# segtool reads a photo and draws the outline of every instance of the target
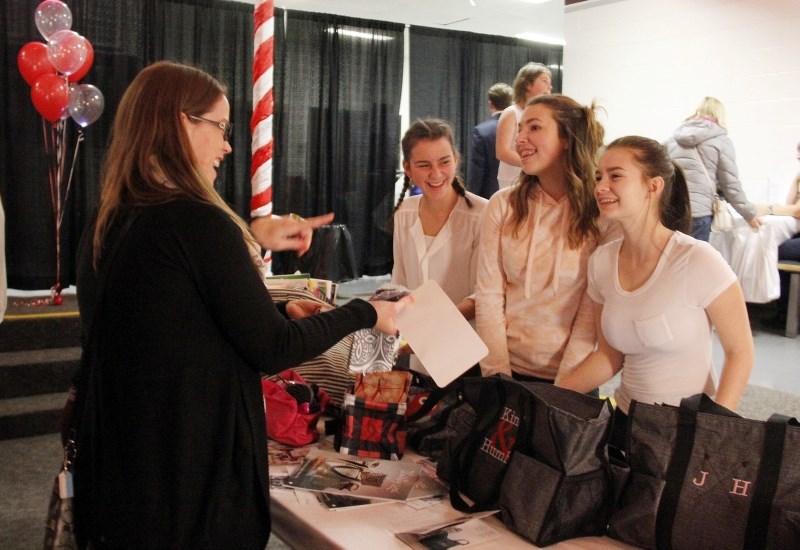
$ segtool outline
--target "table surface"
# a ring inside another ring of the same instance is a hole
[[[392,502],[348,509],[329,510],[318,502],[313,492],[309,491],[272,487],[271,492],[271,506],[272,528],[276,535],[293,548],[396,549],[409,549],[406,545],[395,537],[395,533],[416,531],[424,527],[459,518],[462,514],[452,508],[446,496],[440,500],[416,501],[412,504]],[[483,519],[500,533],[500,537],[471,547],[478,549],[499,548],[508,549],[537,548],[529,542],[506,529],[497,515]],[[584,537],[561,542],[547,548],[560,549],[597,549],[616,548],[629,549],[633,547],[607,537]],[[296,466],[278,466],[270,465],[270,476],[279,476],[293,470]],[[406,453],[403,460],[412,460],[416,458],[413,453]],[[329,448],[331,444],[326,439],[320,447]]]

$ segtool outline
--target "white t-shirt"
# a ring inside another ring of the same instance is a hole
[[[711,327],[705,308],[736,281],[736,276],[720,254],[706,242],[696,240],[676,231],[669,241],[651,277],[639,289],[629,292],[620,287],[618,275],[618,259],[622,238],[601,246],[590,256],[588,270],[588,294],[595,302],[603,305],[601,324],[603,335],[611,346],[624,354],[621,382],[615,396],[620,409],[627,414],[632,398],[640,402],[678,405],[682,398],[703,392],[713,397],[716,392],[716,382],[712,364]]]
[[[516,183],[522,170],[520,166],[515,166],[499,160],[498,175],[498,184],[500,189],[511,186]],[[516,118],[514,133],[511,140],[512,145],[518,133],[518,127],[524,110],[513,102],[507,109],[509,110],[513,110]]]

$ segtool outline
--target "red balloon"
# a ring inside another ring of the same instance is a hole
[[[57,75],[46,74],[39,77],[34,83],[31,89],[31,95],[33,103],[38,112],[47,120],[53,123],[57,122],[61,117],[67,106],[69,98],[69,90],[68,85],[65,79]]]
[[[48,60],[47,51],[47,45],[41,42],[29,42],[22,47],[19,51],[17,61],[20,72],[27,83],[32,86],[35,81],[41,76],[45,74],[56,75],[56,70]]]
[[[82,79],[88,72],[92,66],[94,59],[94,52],[91,43],[85,37],[81,37],[84,39],[87,51],[85,60],[82,66],[74,73],[68,76],[69,82],[75,83]]]

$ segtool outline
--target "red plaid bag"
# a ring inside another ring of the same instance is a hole
[[[370,458],[399,460],[404,452],[406,440],[405,419],[411,376],[411,372],[392,371],[362,374],[358,376],[353,392],[345,394],[341,431],[336,443],[340,453]]]

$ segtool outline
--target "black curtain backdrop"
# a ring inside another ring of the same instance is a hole
[[[233,152],[224,162],[218,187],[225,198],[239,213],[246,216],[249,211],[250,117],[252,106],[253,5],[216,0],[68,0],[73,18],[72,29],[88,39],[96,53],[93,67],[80,82],[98,86],[105,98],[105,108],[101,118],[84,130],[85,138],[75,162],[75,173],[62,224],[61,253],[61,283],[65,286],[74,282],[74,258],[81,231],[97,204],[101,164],[116,109],[123,92],[140,69],[156,60],[167,59],[189,63],[205,69],[227,85],[234,127]],[[39,2],[28,0],[4,0],[0,13],[0,93],[2,97],[0,124],[4,129],[0,142],[0,191],[6,214],[6,257],[9,287],[21,289],[39,289],[52,287],[56,278],[55,224],[48,180],[43,135],[43,121],[30,100],[30,88],[20,75],[16,56],[23,45],[32,41],[45,42],[35,26],[34,13]],[[67,120],[70,160],[79,127],[71,120]]]
[[[311,215],[334,210],[337,222],[347,224],[352,235],[359,273],[373,275],[389,272],[392,264],[391,237],[385,230],[393,205],[395,172],[398,166],[400,127],[399,113],[403,58],[403,25],[275,9],[275,143],[273,176],[275,212]],[[223,165],[217,186],[223,196],[241,216],[248,217],[250,193],[250,120],[252,109],[253,4],[213,0],[69,0],[74,30],[89,39],[95,51],[94,65],[81,82],[96,85],[105,96],[105,109],[101,118],[85,129],[61,229],[61,284],[74,283],[75,255],[80,234],[97,204],[102,159],[117,105],[128,84],[143,66],[164,58],[200,66],[227,84],[234,127],[232,151]],[[0,124],[5,129],[0,140],[0,193],[6,213],[6,257],[9,287],[21,289],[47,289],[56,282],[55,223],[50,196],[43,132],[48,126],[32,105],[29,87],[19,73],[16,59],[21,46],[32,41],[44,42],[34,23],[36,0],[5,0],[0,8]],[[411,32],[411,117],[439,116],[454,123],[459,148],[466,157],[472,126],[488,116],[485,106],[485,90],[496,81],[512,82],[518,68],[528,61],[540,61],[552,67],[555,92],[561,88],[562,48],[485,35],[412,27]],[[68,119],[68,156],[73,153],[78,126]],[[292,267],[291,255],[277,256],[275,271]]]
[[[532,61],[541,63],[549,67],[552,74],[553,93],[561,92],[563,47],[510,38],[458,31],[452,31],[421,27],[410,27],[410,113],[412,121],[417,118],[436,117],[452,122],[455,132],[456,144],[462,156],[461,170],[464,175],[469,163],[469,148],[473,126],[489,117],[486,93],[491,84],[502,82],[512,85],[518,70],[525,64]]]
[[[398,156],[400,124],[399,114],[403,63],[403,25],[291,10],[276,10],[275,27],[275,100],[273,196],[275,212],[294,212],[307,216],[334,211],[336,223],[346,224],[352,236],[357,269],[361,275],[385,274],[392,269],[391,235],[384,229],[391,213]],[[293,259],[290,254],[276,254],[274,271],[281,272],[292,269]]]

